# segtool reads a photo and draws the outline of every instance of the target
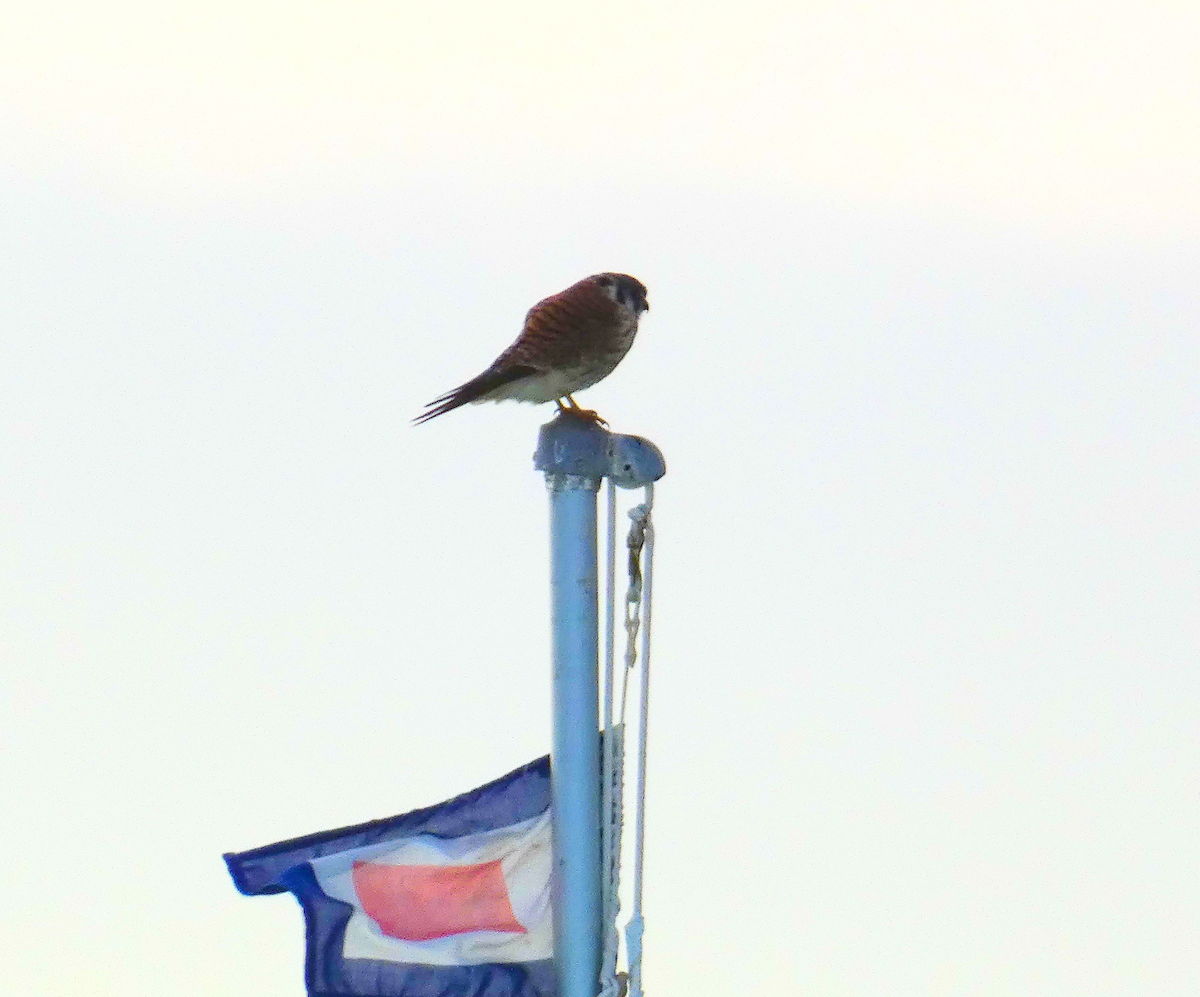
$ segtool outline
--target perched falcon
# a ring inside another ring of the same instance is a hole
[[[521,334],[483,373],[427,404],[426,410],[412,421],[419,424],[466,404],[510,399],[535,403],[556,402],[560,411],[598,421],[596,413],[578,407],[571,395],[598,382],[611,373],[633,344],[640,315],[649,309],[645,285],[629,275],[604,272],[587,278],[540,302],[528,311]]]

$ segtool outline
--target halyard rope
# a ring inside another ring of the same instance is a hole
[[[615,606],[615,490],[610,479],[608,497],[608,581],[604,747],[602,797],[603,901],[604,947],[601,966],[600,997],[622,997],[628,987],[629,997],[642,997],[641,970],[643,922],[642,909],[646,759],[648,719],[649,665],[654,530],[652,522],[653,484],[645,486],[645,501],[628,512],[632,523],[626,542],[628,553],[628,585],[624,602],[626,641],[619,720],[613,724]],[[633,909],[625,930],[628,974],[616,972],[619,937],[616,924],[619,907],[619,874],[623,813],[624,736],[629,677],[637,663],[639,631],[642,664],[639,701],[637,798],[634,854]]]

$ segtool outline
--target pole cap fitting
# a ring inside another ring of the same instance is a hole
[[[642,487],[662,477],[667,469],[661,452],[653,443],[639,436],[612,433],[596,423],[561,413],[554,419],[540,428],[538,443],[534,456],[534,468],[549,475],[569,475],[591,478],[610,477],[617,486],[624,488]]]

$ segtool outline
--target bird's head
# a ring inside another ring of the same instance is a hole
[[[614,273],[603,273],[591,278],[616,302],[634,312],[635,316],[649,310],[646,287],[635,278],[624,274]]]

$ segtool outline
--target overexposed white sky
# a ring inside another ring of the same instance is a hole
[[[549,179],[581,175],[637,181],[748,184],[777,196],[837,196],[1020,216],[1028,223],[1067,219],[1169,228],[1200,210],[1193,178],[1197,139],[1192,123],[1200,89],[1194,57],[1200,14],[1191,4],[958,3],[722,4],[611,3],[599,8],[547,2],[516,4],[225,4],[7,5],[0,49],[0,72],[15,164],[76,163],[144,190],[220,183],[253,190],[283,186],[299,197],[330,181],[395,179],[397,172],[469,167],[484,175]]]
[[[450,797],[545,752],[549,741],[546,496],[529,460],[546,407],[471,407],[414,430],[407,421],[426,401],[481,369],[514,337],[528,305],[593,271],[625,270],[648,284],[652,309],[623,366],[580,400],[663,447],[670,471],[660,487],[645,976],[656,997],[734,990],[856,997],[1193,995],[1199,990],[1196,756],[1200,320],[1199,10],[1184,4],[493,5],[0,5],[0,587],[1,991],[26,994],[302,994],[302,918],[291,900],[238,897],[219,854],[402,811]]]

